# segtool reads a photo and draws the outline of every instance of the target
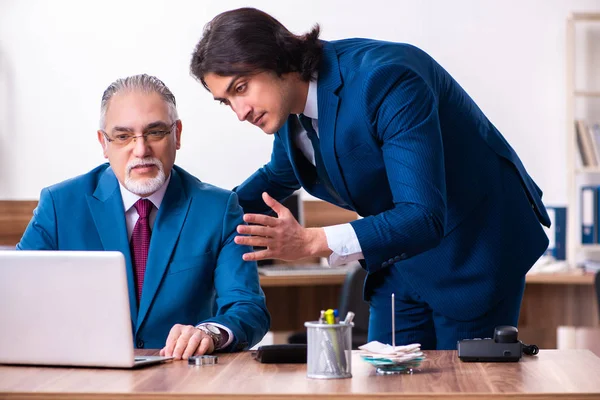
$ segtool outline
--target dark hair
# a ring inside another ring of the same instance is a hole
[[[304,81],[309,81],[314,77],[318,69],[322,53],[322,44],[318,39],[320,31],[319,24],[315,25],[311,31],[301,36],[294,35],[278,21],[267,13],[254,8],[241,8],[219,14],[205,26],[203,34],[193,53],[190,68],[191,74],[207,88],[204,77],[207,73],[213,73],[221,76],[248,75],[270,70],[280,76],[285,73],[298,72]]]

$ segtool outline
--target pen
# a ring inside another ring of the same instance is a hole
[[[338,324],[339,322],[339,313],[338,309],[334,309],[333,311],[334,319],[335,323]]]
[[[318,321],[321,324],[325,324],[326,322],[325,314],[325,310],[321,310],[320,313],[320,315]]]
[[[326,360],[329,359],[327,363],[330,368],[333,368],[332,373],[337,376],[340,375],[341,371],[345,371],[347,367],[343,345],[345,343],[344,338],[336,328],[328,328],[323,330],[324,340],[324,347]],[[339,315],[338,310],[328,309],[324,312],[326,323],[332,325],[339,322],[338,314]]]
[[[395,295],[396,294],[392,293],[391,298],[391,304],[392,324],[392,347],[396,348],[395,347],[395,300]]]
[[[348,311],[347,315],[346,316],[344,321],[342,322],[345,324],[350,324],[352,321],[355,315],[355,313]]]
[[[327,324],[334,324],[335,320],[334,315],[334,311],[331,309],[329,309],[325,311],[325,319]]]

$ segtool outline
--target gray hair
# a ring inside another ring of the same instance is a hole
[[[166,103],[168,107],[170,117],[173,122],[179,119],[176,107],[176,101],[174,96],[168,87],[158,78],[144,74],[141,74],[119,79],[110,84],[103,94],[101,102],[100,123],[100,129],[105,129],[105,121],[108,104],[111,98],[116,94],[123,91],[127,91],[138,90],[147,93],[156,93],[160,95]]]

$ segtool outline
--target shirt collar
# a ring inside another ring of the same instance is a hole
[[[125,214],[127,213],[132,206],[142,197],[129,191],[119,182],[119,185],[124,207]],[[152,202],[156,209],[159,209],[163,199],[171,177],[170,174],[161,187],[154,193],[150,196],[146,198]]]
[[[318,112],[317,89],[317,81],[318,77],[315,77],[315,79],[310,81],[308,91],[306,103],[303,113],[306,116],[312,119],[318,119]]]

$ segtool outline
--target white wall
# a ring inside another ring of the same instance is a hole
[[[240,1],[93,0],[85,1],[0,0],[0,199],[37,199],[41,188],[89,170],[104,161],[96,137],[99,104],[102,91],[116,78],[144,72],[158,76],[173,90],[184,126],[182,147],[176,162],[205,181],[231,189],[270,158],[271,138],[247,123],[240,123],[229,109],[220,105],[188,74],[190,56],[205,23],[220,11],[250,5],[269,12],[296,33],[305,32],[317,21],[322,25],[322,38],[367,37],[412,43],[429,52],[461,83],[518,152],[532,176],[545,191],[545,201],[550,204],[566,203],[565,30],[567,15],[572,11],[600,11],[600,0],[437,0],[370,0],[366,2],[313,0],[293,1],[274,0]]]

